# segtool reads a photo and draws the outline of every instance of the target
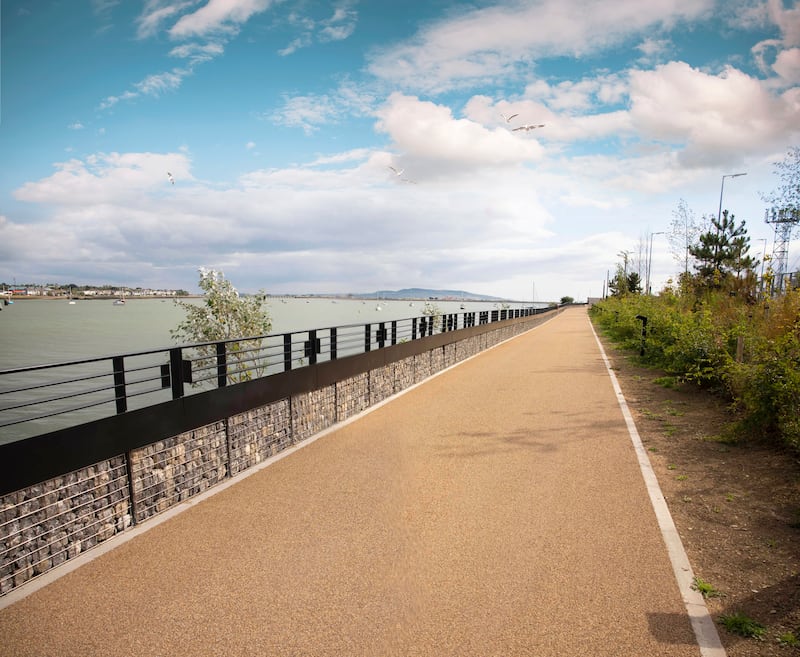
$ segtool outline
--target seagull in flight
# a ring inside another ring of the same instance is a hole
[[[397,176],[401,176],[404,171],[404,169],[401,169],[399,170],[391,166],[387,167],[392,170]]]
[[[171,182],[174,186],[175,182],[173,175],[169,172],[167,172],[167,175],[170,182]]]
[[[501,117],[505,120],[506,123],[510,123],[511,120],[520,115],[517,113],[513,114],[509,116],[504,115],[506,114],[500,113]]]
[[[512,129],[512,131],[519,131],[521,130],[528,131],[543,127],[544,127],[545,124],[526,124]]]

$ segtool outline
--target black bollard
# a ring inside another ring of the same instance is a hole
[[[641,341],[640,352],[640,356],[644,356],[645,352],[646,335],[648,318],[642,315],[637,315],[636,319],[642,321]]]

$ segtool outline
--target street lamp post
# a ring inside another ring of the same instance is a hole
[[[761,270],[759,282],[759,287],[763,289],[763,285],[764,265],[766,252],[767,238],[757,238],[756,241],[763,241],[764,245],[763,250],[761,262]]]
[[[718,223],[721,222],[721,214],[724,185],[725,178],[733,178],[748,175],[744,171],[743,173],[731,174],[726,174],[722,176],[720,196],[718,214]]]
[[[650,233],[650,237],[649,252],[646,271],[646,292],[649,296],[651,294],[650,277],[651,273],[652,259],[653,237],[655,235],[662,235],[666,233],[662,231],[663,232],[658,232]]]

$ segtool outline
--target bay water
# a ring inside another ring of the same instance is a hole
[[[72,304],[66,299],[18,299],[0,311],[0,370],[172,347],[176,344],[169,334],[185,317],[185,311],[171,300],[129,298],[124,305],[115,305],[112,300],[79,300]],[[425,302],[420,300],[402,300],[333,298],[271,297],[267,306],[272,323],[272,333],[276,334],[357,324],[373,323],[423,316]],[[481,301],[438,301],[432,301],[442,313],[455,313],[489,311],[501,308],[501,303]],[[531,307],[530,303],[507,303],[508,308]],[[201,304],[203,299],[187,299],[188,303]]]
[[[91,406],[91,396],[78,397],[88,406],[65,415],[35,417],[40,413],[31,403],[45,397],[83,391],[99,382],[59,384],[58,390],[41,386],[53,380],[53,370],[37,370],[3,374],[8,370],[157,350],[165,350],[177,345],[170,333],[186,316],[186,310],[171,300],[129,298],[122,306],[109,299],[78,300],[71,304],[67,299],[20,299],[0,310],[0,399],[0,444],[94,419],[110,412],[107,402],[101,407]],[[274,335],[335,327],[354,327],[424,316],[425,300],[411,300],[284,297],[270,297],[267,307]],[[511,309],[528,307],[532,304],[476,301],[437,301],[432,301],[442,314],[490,311],[507,307]],[[102,363],[82,365],[80,371],[89,375],[110,370],[108,360]],[[128,400],[128,410],[148,405],[153,396],[134,396]],[[17,407],[29,419],[20,424],[16,419],[19,415],[3,417],[2,410]],[[164,353],[136,358],[140,366],[150,360],[164,362]],[[60,409],[74,406],[76,399],[66,399],[46,408]],[[183,300],[191,304],[203,304],[202,297]],[[54,377],[63,380],[67,373],[59,371]],[[162,401],[169,398],[169,390],[164,390]],[[106,391],[98,394],[105,400],[109,397]],[[128,394],[137,388],[129,385]]]

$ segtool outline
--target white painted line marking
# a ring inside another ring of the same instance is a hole
[[[636,453],[642,474],[669,556],[676,579],[700,649],[700,654],[704,657],[726,657],[726,652],[722,644],[718,633],[701,593],[693,589],[694,575],[689,560],[645,449],[643,445],[628,406],[608,358],[590,320],[590,325],[612,383]]]

